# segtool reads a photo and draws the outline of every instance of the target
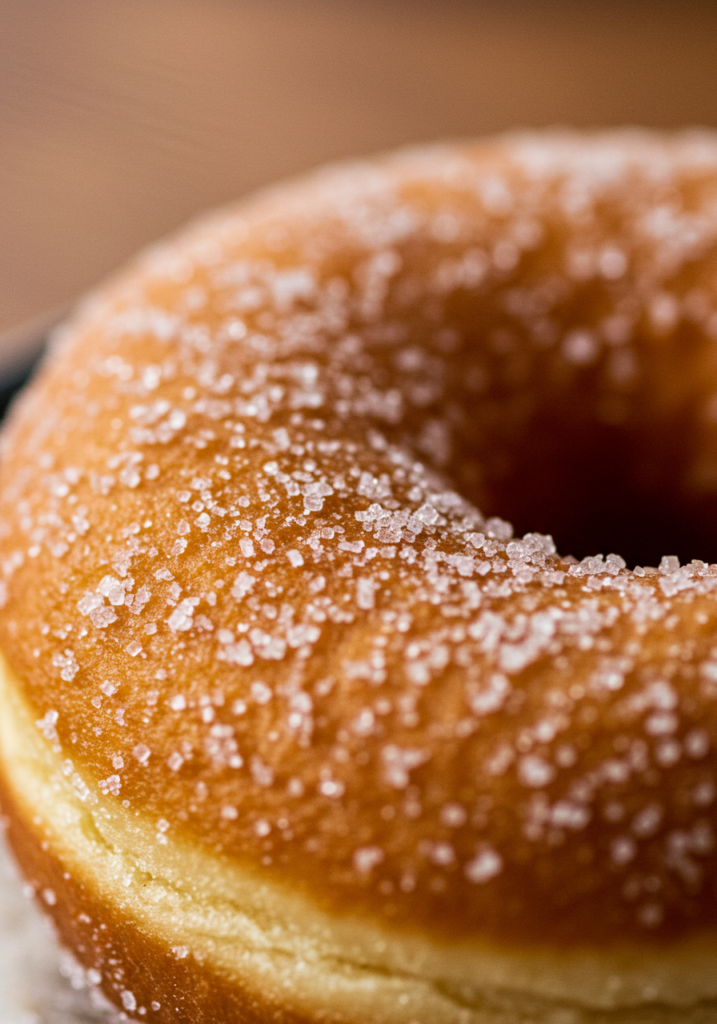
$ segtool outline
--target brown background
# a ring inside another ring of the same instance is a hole
[[[492,2],[397,0],[0,0],[0,332],[67,301],[142,243],[173,227],[199,208],[233,198],[261,184],[325,160],[442,136],[469,135],[525,125],[642,123],[650,125],[717,124],[717,4],[638,3]]]

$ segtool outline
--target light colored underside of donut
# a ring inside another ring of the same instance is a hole
[[[151,980],[160,1006],[171,991],[173,967],[190,956],[208,973],[229,979],[258,1003],[279,1004],[308,1021],[391,1024],[491,1024],[507,1021],[613,1021],[618,1022],[717,1021],[717,944],[712,940],[688,941],[655,952],[617,945],[611,951],[508,951],[475,943],[439,944],[426,935],[391,932],[355,918],[328,917],[302,897],[194,844],[165,839],[145,816],[124,810],[116,799],[97,798],[43,738],[3,658],[0,673],[0,766],[13,804],[32,824],[50,856],[90,893],[89,903],[99,902],[154,939],[166,951],[166,970]],[[118,983],[99,943],[80,955],[91,979],[118,995],[127,1009],[137,1008],[133,985],[147,986],[147,978],[127,975]],[[36,894],[52,915],[63,900],[45,886]]]

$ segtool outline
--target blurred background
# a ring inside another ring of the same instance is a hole
[[[0,349],[16,344],[23,332],[10,330],[61,307],[145,242],[173,228],[198,209],[232,199],[260,185],[328,160],[440,137],[472,135],[520,126],[643,124],[652,126],[717,125],[717,3],[539,0],[125,0],[0,0]]]

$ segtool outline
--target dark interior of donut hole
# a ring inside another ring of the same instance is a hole
[[[564,417],[556,413],[533,418],[489,463],[477,503],[484,515],[498,515],[512,523],[517,536],[533,531],[551,535],[560,554],[582,558],[587,555],[616,553],[630,565],[659,565],[663,555],[677,555],[682,564],[694,558],[717,563],[717,496],[694,488],[685,483],[685,467],[692,429],[687,414],[662,425],[654,424],[646,434],[622,425],[599,422],[587,416]]]
[[[606,402],[600,366],[574,374],[571,380],[554,381],[547,372],[535,385],[540,398],[529,412],[512,420],[514,426],[506,430],[505,403],[511,403],[510,389],[475,399],[467,416],[483,421],[477,474],[465,449],[456,484],[485,515],[496,515],[510,522],[519,536],[532,531],[551,535],[561,556],[621,555],[629,566],[658,566],[663,555],[676,555],[683,565],[694,559],[717,563],[717,427],[704,412],[710,397],[709,377],[695,372],[695,361],[679,358],[669,365],[655,366],[639,390],[617,403]],[[494,410],[486,414],[483,406],[486,401]]]
[[[680,481],[679,428],[670,436],[654,436],[654,450],[648,455],[640,439],[621,426],[587,422],[569,423],[548,416],[532,422],[509,461],[509,471],[494,475],[481,511],[508,519],[518,535],[533,531],[552,535],[560,554],[582,558],[588,555],[615,553],[621,555],[629,566],[658,566],[663,555],[677,555],[683,564],[694,558],[717,563],[717,496],[691,493]]]

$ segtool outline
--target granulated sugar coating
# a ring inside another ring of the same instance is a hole
[[[717,504],[717,140],[707,133],[665,138],[629,133],[604,136],[519,136],[480,146],[430,148],[327,172],[216,215],[147,255],[89,302],[57,339],[51,357],[6,430],[0,479],[1,645],[44,738],[87,808],[115,806],[152,823],[159,847],[185,838],[306,896],[320,907],[442,937],[600,946],[620,940],[658,944],[717,926],[717,566],[674,556],[710,541]],[[643,502],[624,539],[633,550],[651,535],[667,545],[654,567],[628,567],[620,554],[557,553],[545,515],[583,544]],[[658,530],[677,521],[694,524],[671,537]],[[517,537],[503,515],[534,531]]]

